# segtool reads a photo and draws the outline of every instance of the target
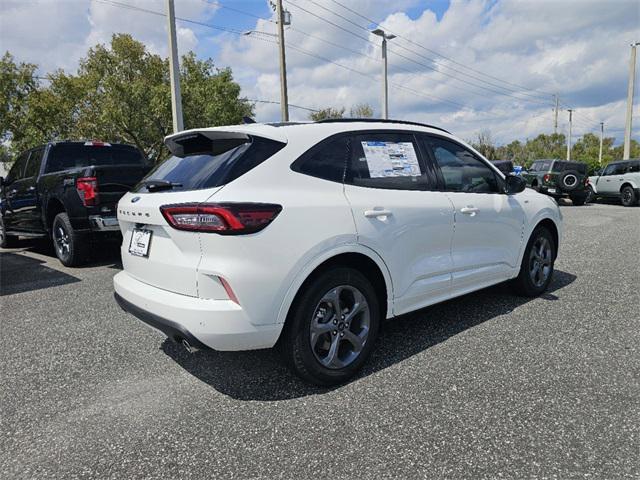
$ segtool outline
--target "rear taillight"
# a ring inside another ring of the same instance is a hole
[[[174,228],[179,230],[208,232],[231,235],[253,233],[264,229],[279,214],[282,209],[280,205],[256,203],[222,203],[218,204],[183,204],[167,205],[160,207],[161,212],[169,224]]]
[[[84,206],[95,206],[98,202],[98,185],[96,177],[81,177],[76,180],[76,188],[83,202]]]
[[[549,182],[551,178],[551,175],[549,174],[545,174],[543,177],[543,181],[545,182]]]
[[[584,185],[588,186],[590,183],[590,181],[588,177],[585,177],[584,184]]]

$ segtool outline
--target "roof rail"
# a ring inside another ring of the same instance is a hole
[[[436,129],[442,131],[446,133],[451,133],[443,128],[427,124],[417,122],[401,120],[387,119],[363,118],[334,118],[332,119],[326,119],[317,121],[314,123],[340,123],[357,122],[380,123],[390,123],[412,125],[426,127]]]

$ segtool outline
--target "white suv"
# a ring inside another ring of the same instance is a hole
[[[613,162],[607,165],[602,172],[594,176],[589,177],[590,198],[594,199],[598,197],[613,199],[614,198],[619,199],[624,206],[632,206],[640,204],[640,159],[634,159],[632,160]]]
[[[277,343],[295,372],[311,382],[327,385],[346,381],[365,361],[375,343],[381,321],[511,279],[522,294],[533,296],[543,293],[551,280],[563,223],[556,201],[525,187],[522,178],[504,175],[476,151],[440,128],[406,122],[345,120],[300,124],[254,124],[184,131],[165,139],[173,156],[155,168],[134,190],[121,199],[117,212],[123,236],[122,255],[124,270],[114,277],[115,299],[126,310],[189,349],[243,350],[273,347]]]

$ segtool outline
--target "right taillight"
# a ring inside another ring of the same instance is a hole
[[[181,204],[167,205],[160,207],[162,215],[173,228],[180,230],[204,232],[232,235],[255,233],[265,228],[279,214],[282,209],[281,205],[257,203],[231,203],[209,204]]]
[[[543,181],[545,182],[549,182],[551,178],[550,174],[545,174],[543,177]]]

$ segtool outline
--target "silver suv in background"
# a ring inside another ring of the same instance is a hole
[[[609,164],[602,170],[597,175],[589,177],[590,200],[594,200],[598,197],[608,199],[619,199],[624,206],[632,206],[640,204],[640,159],[633,159],[631,160],[613,162]]]

